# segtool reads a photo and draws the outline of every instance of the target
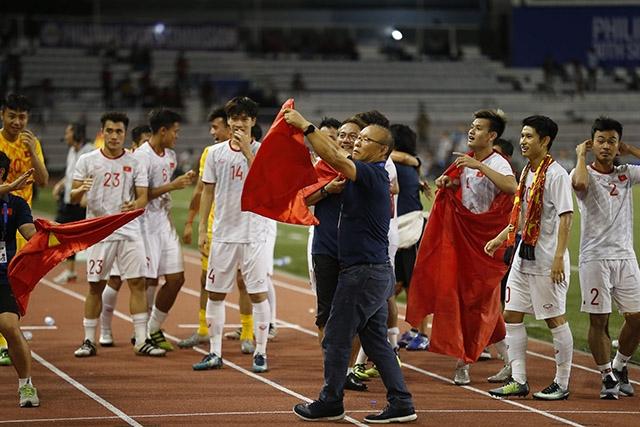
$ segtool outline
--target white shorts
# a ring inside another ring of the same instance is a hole
[[[108,279],[111,274],[113,266],[117,264],[121,278],[126,279],[145,277],[146,268],[144,243],[141,239],[129,241],[124,240],[100,242],[89,248],[87,252],[87,279],[90,283]]]
[[[267,250],[269,254],[270,258],[268,265],[269,265],[269,269],[268,274],[273,277],[274,269],[274,251],[276,240],[277,234],[275,233],[268,233],[267,236],[266,240]]]
[[[626,260],[599,260],[582,263],[579,268],[580,282],[582,297],[581,311],[596,314],[612,313],[612,297],[621,313],[635,313],[640,312],[640,272],[637,259],[628,259]]]
[[[146,277],[155,279],[161,276],[169,274],[179,273],[184,271],[182,248],[175,229],[171,228],[165,232],[152,233],[145,236],[145,246],[147,251],[148,267]]]
[[[524,273],[512,267],[508,277],[505,292],[505,310],[531,314],[534,314],[537,320],[541,320],[556,317],[564,314],[566,307],[566,296],[571,273],[566,273],[565,281],[559,284],[554,284],[549,276]]]
[[[236,283],[236,274],[240,269],[248,294],[267,292],[270,263],[272,266],[273,251],[267,242],[243,243],[232,243],[212,242],[209,258],[209,268],[207,275],[205,290],[220,293],[231,293]]]

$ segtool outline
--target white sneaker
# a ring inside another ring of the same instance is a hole
[[[54,283],[59,284],[66,284],[74,282],[76,282],[77,278],[77,275],[72,271],[65,269],[53,279]]]
[[[100,334],[99,340],[99,344],[103,347],[111,347],[115,344],[114,343],[111,331],[102,330]]]
[[[165,356],[166,352],[165,350],[154,345],[150,339],[146,339],[146,341],[140,344],[134,346],[134,353],[137,355],[145,356],[158,357]]]
[[[454,383],[457,385],[466,385],[470,384],[469,366],[468,364],[462,366],[456,367],[454,378]]]
[[[503,366],[503,367],[499,372],[494,375],[487,378],[487,381],[491,383],[505,383],[511,376],[512,372],[510,364],[508,364]]]

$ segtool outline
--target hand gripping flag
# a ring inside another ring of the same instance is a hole
[[[73,254],[85,249],[102,240],[119,228],[142,214],[145,209],[138,209],[132,211],[57,225],[42,219],[35,219],[36,232],[24,247],[18,252],[9,265],[8,274],[11,287],[22,316],[26,313],[29,297],[39,280],[49,271],[58,264]]]
[[[487,212],[476,214],[465,208],[461,201],[461,193],[458,187],[458,191],[443,189],[438,191],[419,249],[409,291],[406,320],[413,325],[418,326],[427,314],[434,313],[430,347],[431,351],[463,359],[466,363],[475,362],[484,348],[489,344],[500,341],[506,334],[500,306],[500,282],[507,268],[503,261],[504,247],[491,257],[484,253],[484,245],[508,225],[509,215],[513,201],[512,196],[504,193],[498,194]],[[459,178],[461,171],[453,165],[444,173],[454,179]]]
[[[241,207],[243,211],[250,211],[281,222],[306,225],[317,225],[318,221],[309,210],[304,200],[304,195],[300,190],[308,186],[318,184],[318,177],[311,162],[309,150],[304,144],[304,136],[302,132],[286,123],[283,113],[284,108],[294,108],[293,98],[285,102],[266,135],[248,173],[243,189]]]

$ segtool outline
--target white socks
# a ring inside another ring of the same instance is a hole
[[[393,327],[388,329],[387,334],[388,340],[394,350],[398,347],[398,336],[400,332],[398,327]]]
[[[618,371],[621,371],[626,365],[631,356],[626,356],[617,351],[614,359],[612,364],[612,368]]]
[[[206,308],[206,316],[209,334],[210,346],[210,352],[219,356],[222,357],[222,334],[225,322],[225,312],[224,301],[213,301],[208,298]]]
[[[154,306],[152,310],[149,318],[148,329],[150,334],[156,332],[161,329],[161,326],[166,318],[168,313],[163,312]]]
[[[500,356],[503,360],[505,365],[509,365],[509,360],[506,341],[506,338],[496,343],[494,343],[494,346]]]
[[[100,317],[100,327],[102,331],[111,332],[112,328],[112,324],[113,314],[117,300],[118,292],[109,286],[107,285],[104,289],[102,296],[102,309]]]
[[[364,351],[361,345],[356,359],[355,364],[365,364],[367,360],[367,356]]]
[[[256,346],[255,353],[266,354],[266,350],[269,328],[269,324],[271,320],[271,308],[269,300],[267,299],[259,303],[252,303],[253,311],[253,316],[255,328],[255,336]]]
[[[89,340],[93,343],[97,342],[96,341],[95,338],[98,321],[98,319],[90,319],[84,318],[83,321],[84,330],[85,334],[84,340]]]
[[[555,382],[567,391],[569,381],[573,352],[573,339],[568,322],[555,328],[551,329],[555,351],[556,367],[556,373]]]
[[[147,309],[150,314],[154,306],[155,296],[157,285],[153,285],[155,286],[147,286],[146,290],[147,308]]]
[[[598,369],[600,372],[603,380],[608,376],[610,376],[615,379],[616,379],[612,371],[612,367],[610,362],[609,362],[602,365],[597,365]]]
[[[271,314],[270,319],[270,323],[275,325],[276,321],[276,308],[277,302],[275,289],[273,283],[272,277],[269,275],[267,279],[269,283],[267,293],[267,298],[270,308]]]
[[[136,346],[144,344],[146,339],[147,333],[147,324],[149,316],[146,312],[140,313],[132,314],[132,321],[133,321]]]
[[[508,358],[511,364],[512,370],[512,378],[518,383],[523,384],[527,382],[526,369],[526,359],[527,337],[526,331],[524,323],[506,323],[506,336],[505,340],[508,348]]]

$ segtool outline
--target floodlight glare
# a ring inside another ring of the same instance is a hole
[[[392,31],[391,36],[394,40],[398,41],[402,40],[403,36],[402,32],[396,29]]]
[[[165,26],[162,22],[158,23],[154,26],[153,30],[156,35],[162,35],[165,30]]]

